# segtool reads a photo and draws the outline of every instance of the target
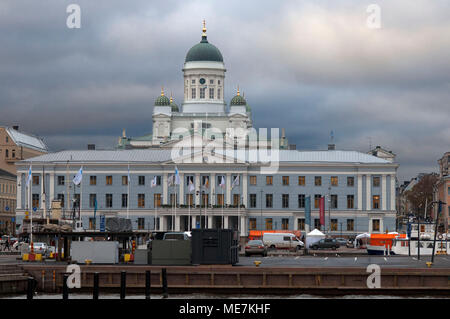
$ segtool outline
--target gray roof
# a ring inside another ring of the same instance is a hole
[[[152,162],[156,163],[161,162],[166,162],[172,159],[172,149],[143,149],[141,150],[85,150],[63,151],[47,154],[24,160],[18,163],[43,162],[67,163],[67,161],[74,162],[99,162],[106,163],[119,162],[123,163]],[[371,155],[355,151],[344,151],[338,150],[316,151],[279,150],[279,162],[329,163],[349,163],[372,164],[392,164],[391,162]],[[246,152],[245,157],[248,161],[249,157],[254,162],[253,158]],[[270,157],[270,149],[266,152]],[[217,155],[222,153],[216,150]],[[255,151],[258,156],[259,161],[259,152]]]
[[[5,127],[6,130],[9,135],[16,145],[31,148],[42,152],[46,152],[49,150],[48,149],[45,143],[40,138],[30,134],[19,131],[10,127]]]

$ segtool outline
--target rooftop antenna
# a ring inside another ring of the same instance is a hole
[[[373,150],[372,149],[371,141],[371,137],[369,135],[368,139],[369,143],[369,151]]]

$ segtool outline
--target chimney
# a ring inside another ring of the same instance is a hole
[[[88,144],[88,150],[95,150],[95,144]]]
[[[328,150],[335,150],[335,144],[328,144]]]
[[[296,150],[296,144],[289,144],[289,145],[288,149],[291,150]]]
[[[19,130],[19,126],[15,125],[14,127],[13,125],[13,129],[17,131]]]

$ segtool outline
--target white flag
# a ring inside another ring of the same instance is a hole
[[[169,187],[173,185],[174,183],[174,175],[172,175],[168,177],[168,185]]]
[[[234,186],[239,186],[239,175],[237,176],[236,177],[232,184],[232,188],[236,187]]]
[[[219,185],[223,190],[225,187],[225,180],[224,176],[221,176],[221,181]]]
[[[130,184],[130,180],[131,180],[130,176],[130,172],[129,165],[128,166],[128,177],[127,175],[128,184]]]
[[[151,186],[152,188],[157,186],[157,176],[154,176],[153,180],[152,178]]]
[[[188,186],[189,192],[193,192],[195,189],[195,187],[192,181],[191,179],[189,182],[189,188]]]
[[[79,185],[81,183],[82,179],[82,166],[75,177],[74,176],[73,182],[75,185]]]
[[[27,178],[26,182],[26,186],[29,186],[30,180],[31,182],[32,174],[31,165],[30,165]]]

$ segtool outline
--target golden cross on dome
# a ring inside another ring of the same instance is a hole
[[[165,96],[164,95],[163,85],[161,88],[161,96]]]
[[[203,21],[203,27],[202,32],[203,30],[202,36],[206,36],[206,23],[204,19]]]

